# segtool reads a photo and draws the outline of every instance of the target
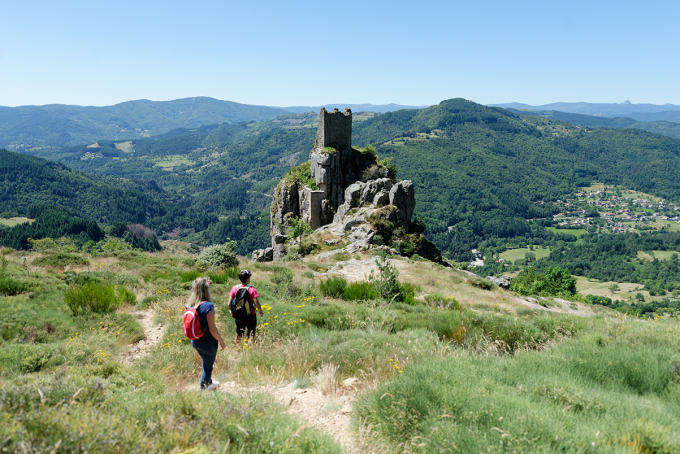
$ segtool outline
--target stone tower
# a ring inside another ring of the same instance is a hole
[[[319,118],[315,148],[320,148],[331,147],[337,150],[347,147],[351,149],[352,119],[352,112],[348,107],[342,113],[336,108],[330,114],[325,108],[321,108]]]

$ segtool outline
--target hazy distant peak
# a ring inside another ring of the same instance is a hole
[[[631,105],[632,103],[628,100],[625,101],[620,104],[625,105]]]

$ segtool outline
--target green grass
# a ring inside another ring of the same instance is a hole
[[[511,249],[500,254],[501,258],[505,260],[509,260],[513,261],[520,259],[525,259],[525,253],[534,253],[537,259],[547,257],[550,253],[550,248],[540,248],[534,247],[533,251],[528,248],[523,248]]]
[[[587,233],[586,229],[563,229],[552,227],[548,227],[547,229],[552,231],[556,233],[568,234],[573,235],[579,238],[586,233]]]
[[[442,447],[448,447],[453,452],[540,452],[544,453],[579,452],[680,452],[680,384],[673,381],[678,379],[678,354],[675,346],[680,339],[677,327],[658,325],[636,326],[602,335],[566,342],[546,352],[521,352],[512,357],[496,358],[468,354],[446,359],[432,358],[407,368],[394,379],[363,395],[355,406],[355,420],[372,427],[380,438],[395,446],[416,446],[415,452],[442,452]]]
[[[35,220],[23,217],[11,217],[13,218],[6,219],[0,218],[0,225],[4,225],[8,227],[13,227],[20,224],[28,222],[31,223]]]
[[[284,414],[281,407],[266,396],[255,394],[237,397],[222,393],[201,394],[197,391],[167,394],[166,385],[158,375],[142,370],[132,371],[115,363],[109,362],[79,373],[32,375],[14,380],[0,389],[0,436],[3,449],[18,453],[27,445],[33,452],[49,452],[59,443],[59,452],[135,453],[140,452],[203,452],[340,453],[340,449],[330,438],[312,429],[301,429],[301,423]]]
[[[675,251],[638,251],[637,256],[638,259],[648,260],[649,261],[653,261],[655,258],[663,261],[670,260],[673,254],[679,254]]]
[[[297,382],[318,391],[314,377],[326,364],[337,368],[333,383],[355,376],[362,381],[354,408],[355,422],[370,426],[377,446],[390,446],[392,451],[437,452],[450,448],[454,452],[590,452],[595,441],[595,452],[624,452],[638,442],[649,452],[675,452],[680,402],[677,391],[680,330],[676,319],[643,323],[609,316],[606,308],[593,319],[530,310],[514,303],[517,299],[498,289],[482,290],[470,285],[460,273],[423,262],[405,261],[398,283],[410,296],[404,304],[366,294],[354,302],[335,296],[361,284],[346,283],[340,278],[323,279],[305,274],[322,265],[304,261],[300,263],[256,264],[254,280],[265,315],[258,319],[258,340],[243,347],[238,355],[219,352],[213,377],[252,386]],[[269,396],[245,391],[240,397],[187,391],[198,388],[200,362],[182,330],[182,317],[190,283],[199,275],[211,275],[216,324],[227,344],[235,335],[234,323],[226,308],[234,271],[219,273],[191,271],[192,262],[166,253],[141,254],[124,261],[115,261],[96,272],[60,272],[54,268],[32,272],[21,269],[19,255],[11,253],[7,270],[35,287],[30,292],[0,300],[0,450],[50,452],[61,438],[60,451],[137,452],[224,452],[260,452],[340,452],[333,440],[310,428],[298,431],[304,422],[291,417]],[[162,340],[130,366],[117,364],[117,355],[145,336],[141,326],[130,311],[132,303],[110,312],[81,311],[74,317],[63,299],[70,288],[89,285],[127,287],[165,330]]]

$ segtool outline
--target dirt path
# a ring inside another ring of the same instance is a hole
[[[157,324],[153,323],[153,312],[150,308],[149,310],[135,312],[131,314],[138,319],[144,330],[144,338],[131,346],[130,350],[121,354],[118,360],[124,364],[131,364],[136,360],[148,355],[148,349],[158,344],[162,338],[165,332],[165,327],[161,324]]]
[[[335,395],[323,395],[318,389],[312,388],[295,389],[295,383],[283,383],[277,386],[273,385],[257,387],[246,387],[238,384],[235,380],[220,384],[218,391],[236,395],[254,392],[263,392],[272,395],[274,399],[287,407],[287,413],[298,417],[304,421],[304,427],[313,427],[334,437],[346,453],[355,453],[360,451],[350,431],[350,414],[352,410],[352,403],[355,398],[354,382],[351,387],[347,381],[339,388]],[[149,310],[131,313],[138,319],[144,330],[144,339],[130,346],[130,350],[121,354],[118,360],[122,363],[129,365],[148,354],[148,349],[159,343],[164,335],[165,329],[164,325],[152,323],[153,311]]]
[[[313,427],[334,437],[346,453],[359,453],[359,448],[352,435],[350,428],[350,414],[352,410],[352,403],[355,398],[355,393],[353,389],[345,387],[334,396],[324,395],[315,388],[294,389],[294,383],[283,383],[276,386],[244,387],[233,380],[219,385],[218,391],[236,395],[251,392],[261,392],[271,394],[274,399],[288,408],[287,413],[298,417],[304,421],[304,427]]]

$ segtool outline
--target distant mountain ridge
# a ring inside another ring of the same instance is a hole
[[[265,106],[257,106],[242,104],[205,97],[194,97],[168,101],[134,100],[110,106],[98,107],[54,104],[41,106],[0,107],[0,148],[16,149],[28,149],[36,147],[62,147],[95,142],[100,139],[114,140],[142,138],[165,133],[177,128],[196,128],[207,124],[236,123],[254,121],[266,121],[289,112]]]
[[[366,112],[366,111],[383,113],[396,111],[404,109],[409,109],[409,110],[426,108],[430,106],[415,106],[401,105],[392,103],[384,105],[362,104],[350,104],[336,103],[334,104],[328,104],[321,106],[301,106],[279,107],[275,107],[275,108],[294,113],[300,113],[313,112],[318,113],[321,108],[332,109],[336,108],[343,110],[345,108],[349,108],[354,112]]]
[[[615,103],[594,103],[580,102],[574,103],[560,102],[538,106],[532,106],[527,104],[521,103],[490,104],[490,106],[522,110],[545,111],[557,111],[595,116],[614,117],[627,117],[632,118],[638,121],[654,121],[659,120],[672,121],[675,119],[680,122],[680,106],[668,103],[663,105],[647,104],[633,104],[628,101],[619,104]]]
[[[294,113],[318,112],[322,106],[297,106],[281,108],[243,104],[206,97],[193,97],[168,101],[135,100],[102,107],[55,104],[39,106],[0,107],[0,148],[25,151],[41,147],[64,147],[92,143],[102,140],[138,139],[162,134],[178,129],[193,129],[209,125],[267,121],[279,116]],[[350,107],[355,112],[370,111],[383,113],[405,109],[418,109],[422,107],[393,104],[382,105],[338,103],[325,105],[326,109]]]

